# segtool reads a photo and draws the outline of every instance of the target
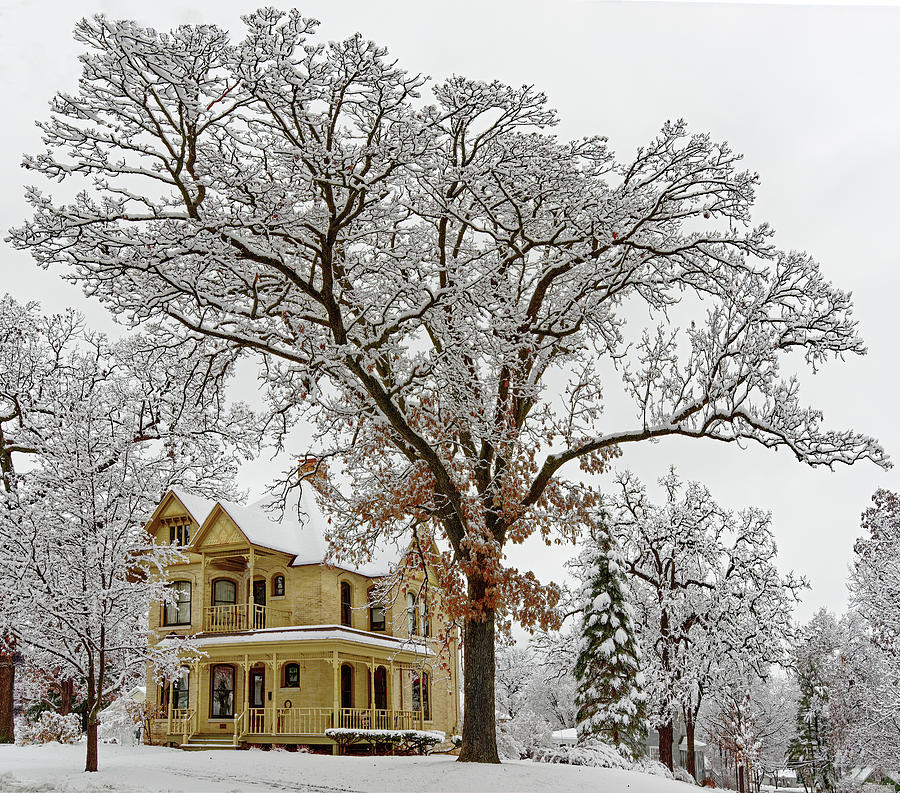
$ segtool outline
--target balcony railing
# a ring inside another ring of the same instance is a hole
[[[241,604],[210,606],[204,609],[204,618],[202,630],[206,632],[219,633],[235,632],[268,628],[285,627],[289,625],[290,613],[286,611],[258,604],[246,604]]]

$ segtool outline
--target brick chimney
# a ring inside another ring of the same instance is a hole
[[[309,479],[317,479],[323,482],[326,478],[326,463],[320,460],[315,456],[309,455],[299,459],[298,467],[298,477]]]

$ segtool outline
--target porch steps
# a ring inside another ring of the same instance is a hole
[[[187,742],[179,745],[181,749],[189,751],[232,750],[237,749],[234,745],[232,737],[224,737],[220,735],[207,735],[195,734],[190,737]]]

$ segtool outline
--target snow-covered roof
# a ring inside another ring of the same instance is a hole
[[[199,497],[180,489],[172,490],[202,528],[212,515],[214,509],[218,504],[253,545],[290,554],[294,557],[290,565],[295,566],[325,563],[328,550],[327,533],[328,521],[315,499],[311,487],[301,487],[292,492],[283,511],[278,508],[276,499],[270,496],[247,506],[222,500],[215,501]],[[394,544],[378,550],[370,561],[360,563],[336,553],[326,560],[333,566],[370,577],[387,576],[402,557],[402,549]]]
[[[179,488],[172,488],[171,492],[177,497],[188,511],[193,519],[199,526],[203,524],[216,505],[216,501],[195,495]]]
[[[434,651],[423,642],[407,638],[377,635],[369,632],[336,625],[315,625],[255,630],[251,633],[203,636],[195,639],[192,643],[202,646],[209,645],[261,643],[274,642],[304,642],[346,640],[354,643],[400,651],[405,651],[423,655],[435,655]]]
[[[678,749],[686,751],[688,748],[687,736],[681,738]],[[695,739],[694,745],[696,749],[706,748],[706,743],[702,741]]]
[[[575,745],[577,742],[577,733],[576,728],[566,728],[568,729],[557,730],[552,732],[552,738],[555,743],[563,745]]]

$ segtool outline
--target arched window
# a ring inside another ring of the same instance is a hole
[[[430,706],[430,673],[424,672],[420,675],[414,675],[412,683],[412,709],[416,712],[423,710],[423,720],[427,721],[431,721]]]
[[[379,599],[375,587],[368,589],[369,615],[369,629],[372,631],[385,631],[386,615],[384,604]]]
[[[236,596],[237,590],[236,583],[230,579],[218,579],[213,582],[213,606],[232,605],[236,604]]]
[[[299,664],[292,662],[284,665],[284,677],[283,686],[290,688],[299,688],[300,682],[300,673]]]
[[[274,577],[272,581],[272,595],[275,597],[280,597],[285,595],[285,580],[284,576],[279,574]]]
[[[421,619],[422,635],[428,638],[431,634],[431,620],[428,605],[428,599],[423,595],[419,600],[420,611]]]
[[[234,712],[234,692],[235,666],[226,664],[218,664],[211,667],[210,682],[210,718],[233,718]]]
[[[375,670],[373,677],[374,701],[374,709],[385,710],[388,708],[387,702],[387,669],[383,666],[378,666]]]
[[[347,664],[343,664],[340,669],[341,699],[341,708],[353,708],[353,670],[351,666]]]
[[[175,593],[173,602],[166,602],[164,606],[163,622],[164,626],[191,625],[191,581],[180,580],[169,583],[168,587]]]
[[[341,624],[345,626],[352,626],[352,611],[351,588],[349,583],[345,581],[340,583],[341,617]]]
[[[418,635],[418,615],[417,600],[415,596],[412,592],[407,592],[407,599],[408,633],[411,636]]]

